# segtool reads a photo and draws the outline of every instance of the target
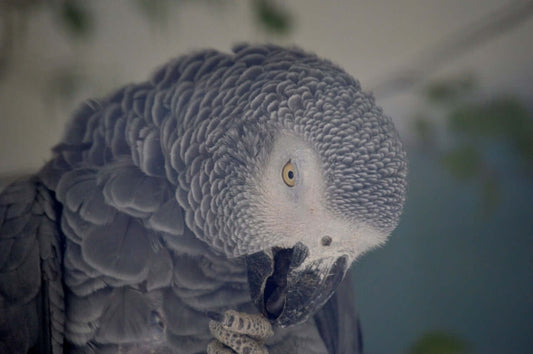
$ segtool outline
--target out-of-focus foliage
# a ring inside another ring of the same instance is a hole
[[[291,30],[292,24],[292,18],[285,8],[280,5],[279,2],[272,0],[253,0],[253,6],[255,10],[255,17],[258,24],[266,30],[271,33],[282,35],[286,34]]]
[[[452,104],[457,101],[462,99],[466,95],[470,94],[475,87],[475,79],[471,76],[467,75],[467,76],[448,81],[434,82],[427,87],[426,86],[425,96],[428,101],[439,105]]]
[[[472,178],[481,173],[482,167],[482,163],[481,165],[482,158],[475,147],[470,144],[466,144],[451,149],[442,155],[442,162],[451,173],[455,176],[463,179]]]
[[[65,28],[67,33],[76,37],[84,37],[89,35],[92,30],[93,21],[92,18],[92,13],[86,8],[85,3],[79,0],[65,0],[60,2],[57,10],[58,18]]]
[[[474,103],[458,107],[449,115],[449,127],[451,132],[468,136],[471,135],[477,135],[488,138],[497,139],[507,144],[516,151],[526,163],[533,163],[533,119],[524,106],[517,98],[509,96],[503,96],[486,103]]]
[[[418,114],[413,121],[413,126],[421,144],[438,157],[449,172],[456,178],[478,184],[483,198],[483,211],[489,212],[498,205],[499,195],[500,174],[509,173],[530,175],[533,170],[533,116],[518,98],[505,94],[498,95],[488,99],[479,99],[476,83],[472,76],[432,83],[425,88],[424,93],[428,112]],[[505,163],[503,166],[495,155],[501,154],[502,150],[518,163]],[[441,116],[444,121],[443,127],[438,127],[442,120],[429,118],[433,116]],[[445,128],[444,134],[440,128]]]
[[[413,345],[409,351],[409,354],[466,354],[471,352],[468,344],[456,336],[442,332],[429,332],[424,335]]]

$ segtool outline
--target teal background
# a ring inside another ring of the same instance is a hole
[[[479,184],[455,180],[434,157],[417,149],[410,149],[409,191],[405,210],[399,226],[385,246],[362,257],[354,266],[355,273],[356,301],[362,323],[365,353],[401,353],[411,347],[417,339],[429,331],[440,331],[454,335],[468,344],[474,353],[533,353],[533,189],[530,182],[522,176],[510,173],[501,176],[501,200],[493,212],[486,215],[482,214]],[[512,157],[504,153],[493,157],[503,163],[510,163]]]

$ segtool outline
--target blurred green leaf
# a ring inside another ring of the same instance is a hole
[[[280,34],[287,34],[291,28],[292,18],[288,12],[274,0],[254,0],[254,7],[258,23],[270,32]]]
[[[68,32],[73,35],[79,37],[83,37],[89,34],[92,28],[92,22],[91,15],[87,9],[82,5],[82,2],[75,0],[64,0],[61,4],[59,11],[60,11],[59,15]]]
[[[476,83],[472,75],[460,78],[432,83],[426,87],[424,94],[428,103],[440,110],[432,109],[428,115],[437,112],[444,113],[448,130],[449,144],[442,145],[434,138],[436,127],[431,124],[432,120],[419,113],[413,117],[413,126],[420,141],[424,143],[431,142],[433,151],[437,153],[443,165],[455,178],[475,180],[480,189],[484,215],[492,213],[502,197],[500,193],[501,174],[517,172],[508,170],[513,165],[498,166],[502,162],[498,158],[502,151],[513,154],[512,158],[518,157],[525,177],[533,178],[533,116],[522,101],[517,96],[503,95],[495,96],[490,101],[475,99]]]
[[[461,106],[450,113],[449,120],[449,126],[452,131],[489,136],[507,135],[512,136],[518,134],[528,124],[528,114],[524,106],[514,98],[508,97],[499,97],[490,102],[473,103]]]
[[[470,352],[469,345],[464,341],[458,337],[453,335],[442,332],[429,332],[424,335],[418,340],[414,344],[409,351],[410,354],[465,354]]]
[[[475,87],[475,79],[469,75],[460,78],[444,81],[439,81],[432,83],[426,87],[425,94],[426,98],[432,103],[441,104],[448,104],[458,100],[471,93]]]
[[[500,97],[488,103],[473,103],[461,106],[451,112],[448,119],[448,125],[451,131],[469,136],[477,136],[503,139],[507,143],[518,151],[522,158],[531,161],[533,160],[533,120],[524,105],[514,97]]]
[[[472,145],[464,145],[445,152],[442,157],[442,162],[448,171],[457,178],[465,179],[474,177],[479,174],[482,166],[482,159],[477,150]]]

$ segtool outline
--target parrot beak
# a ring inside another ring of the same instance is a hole
[[[258,310],[274,324],[285,327],[303,322],[319,310],[322,305],[326,303],[342,280],[348,268],[346,256],[333,260],[327,258],[317,259],[312,261],[308,260],[309,251],[302,243],[298,243],[292,248],[274,248],[256,253],[247,257],[248,281],[252,299]]]

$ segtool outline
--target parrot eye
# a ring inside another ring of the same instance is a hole
[[[295,185],[295,178],[296,176],[294,167],[290,161],[284,165],[284,166],[282,170],[282,178],[284,182],[287,186],[292,187]]]

